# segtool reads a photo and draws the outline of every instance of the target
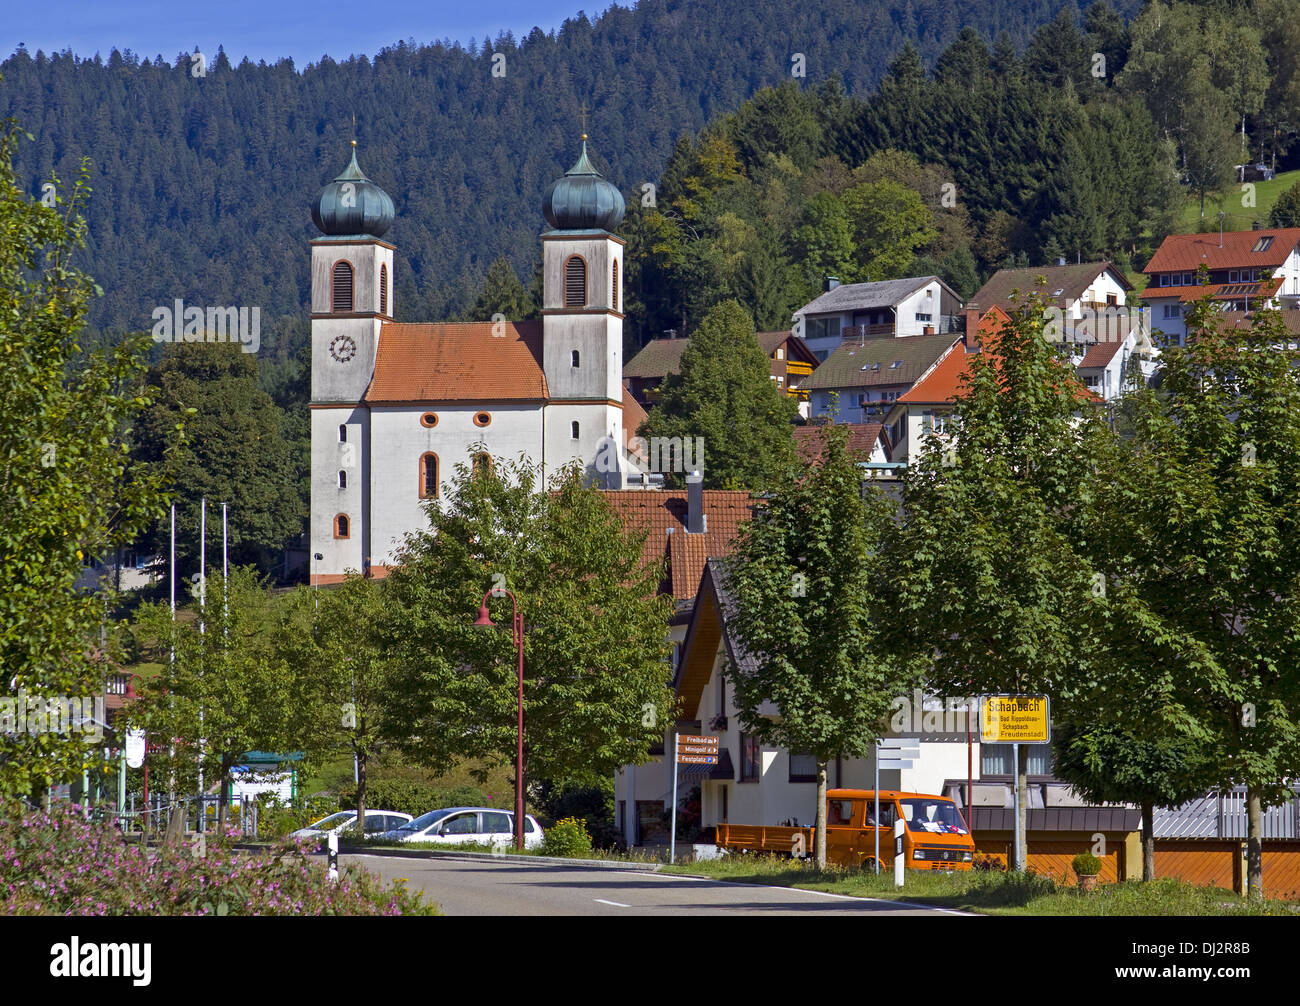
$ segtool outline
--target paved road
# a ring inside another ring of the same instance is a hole
[[[423,891],[446,915],[595,915],[599,916],[676,915],[844,915],[876,914],[897,915],[959,915],[944,909],[757,885],[745,885],[654,873],[502,861],[404,858],[383,856],[343,855],[340,862],[358,862],[388,881],[402,876],[410,889]]]

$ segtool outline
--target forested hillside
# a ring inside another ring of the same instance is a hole
[[[1063,7],[1063,0],[899,0],[734,3],[727,0],[646,0],[632,9],[614,7],[594,22],[580,14],[550,36],[537,29],[526,38],[396,45],[376,55],[297,68],[290,63],[232,65],[211,51],[203,78],[192,76],[189,57],[123,53],[43,55],[19,51],[4,62],[0,109],[36,136],[19,151],[18,175],[35,197],[52,173],[68,184],[83,155],[92,161],[88,267],[105,292],[91,314],[91,325],[108,331],[149,327],[151,308],[182,296],[194,302],[258,304],[264,320],[263,346],[277,356],[277,330],[301,316],[307,291],[308,202],[346,164],[355,113],[361,165],[397,202],[396,308],[399,319],[439,318],[468,307],[490,263],[503,253],[523,276],[537,250],[540,193],[575,159],[580,107],[585,103],[598,166],[629,193],[658,177],[678,140],[737,107],[759,89],[792,79],[792,54],[803,53],[804,85],[841,75],[850,93],[869,94],[895,51],[909,39],[931,63],[966,24],[990,38],[1005,29],[1019,45]],[[505,77],[493,77],[494,55],[504,55]],[[1132,12],[1138,0],[1120,0],[1121,9]]]

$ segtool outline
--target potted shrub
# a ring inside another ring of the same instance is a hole
[[[1090,893],[1095,889],[1102,864],[1100,859],[1093,854],[1085,852],[1074,857],[1072,865],[1077,876],[1081,892]]]

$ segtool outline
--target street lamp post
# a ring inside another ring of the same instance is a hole
[[[494,594],[509,596],[512,602],[512,620],[513,636],[517,652],[518,705],[514,827],[515,849],[521,853],[524,849],[523,743],[523,648],[524,644],[523,617],[515,597],[509,590],[503,587],[491,589],[484,594],[475,627],[486,628],[496,628],[491,620],[486,604],[488,597]]]

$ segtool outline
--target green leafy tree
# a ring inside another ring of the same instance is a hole
[[[1125,564],[1120,581],[1158,622],[1162,638],[1176,640],[1181,658],[1175,672],[1142,687],[1180,717],[1179,728],[1215,753],[1216,787],[1246,786],[1248,828],[1248,890],[1258,896],[1262,889],[1262,810],[1291,797],[1286,781],[1300,775],[1300,642],[1300,533],[1296,527],[1295,488],[1300,482],[1300,393],[1286,329],[1277,312],[1259,312],[1249,328],[1227,328],[1207,298],[1188,312],[1189,345],[1162,353],[1165,374],[1159,397],[1143,393],[1135,402],[1133,449],[1127,466],[1130,489],[1124,499],[1134,531],[1123,544]],[[1134,713],[1120,710],[1117,718],[1131,722]]]
[[[271,569],[286,541],[302,532],[307,508],[298,491],[306,457],[293,451],[283,432],[283,413],[259,384],[256,362],[234,344],[196,342],[169,345],[162,362],[150,375],[161,386],[155,404],[139,425],[134,455],[143,463],[159,463],[174,441],[173,427],[184,418],[192,432],[189,442],[170,459],[177,490],[177,571],[198,570],[201,499],[208,499],[208,533],[220,530],[220,502],[228,502],[229,557],[232,564],[255,564],[265,571]],[[143,541],[158,556],[169,554],[170,521],[157,522]]]
[[[938,694],[1045,693],[1052,697],[1054,716],[1068,716],[1077,677],[1087,676],[1095,604],[1090,568],[1076,532],[1080,504],[1088,498],[1096,438],[1104,432],[1098,417],[1087,412],[1082,389],[1044,337],[1043,304],[1034,298],[1009,322],[983,339],[983,352],[970,356],[971,376],[959,393],[953,414],[943,416],[925,436],[921,461],[907,471],[904,494],[905,520],[891,536],[892,584],[900,646],[935,655],[928,680]],[[1017,772],[1023,793],[1026,782],[1028,748],[1022,744]],[[1022,813],[1016,823],[1023,858],[1025,821]]]
[[[357,774],[357,835],[364,835],[368,766],[383,749],[383,738],[395,729],[390,721],[402,722],[400,703],[394,702],[396,667],[385,631],[387,612],[385,582],[350,574],[343,583],[323,590],[299,587],[286,604],[276,637],[276,650],[280,663],[293,678],[296,704],[294,747],[321,763],[340,750],[347,749],[354,755]]]
[[[1300,182],[1282,193],[1274,205],[1270,213],[1269,226],[1275,228],[1287,228],[1300,227]]]
[[[294,679],[276,658],[272,646],[275,611],[270,590],[251,567],[231,569],[228,584],[218,574],[209,578],[204,591],[195,582],[192,602],[174,618],[166,604],[143,604],[135,620],[135,634],[142,653],[166,666],[155,678],[145,679],[136,687],[139,700],[131,713],[132,724],[143,728],[154,743],[170,738],[172,753],[151,755],[151,764],[176,779],[182,792],[196,782],[201,765],[205,793],[215,779],[219,798],[218,823],[223,831],[227,820],[232,770],[244,753],[254,750],[287,753],[294,739],[293,724],[299,697]]]
[[[1108,724],[1053,723],[1053,774],[1070,784],[1083,798],[1096,803],[1138,803],[1141,809],[1143,836],[1143,881],[1155,880],[1154,808],[1174,808],[1205,793],[1212,781],[1214,756],[1201,741],[1188,737],[1170,736],[1154,739]]]
[[[797,403],[777,389],[770,376],[770,364],[756,338],[753,320],[736,301],[727,301],[710,311],[696,331],[681,358],[680,374],[668,376],[661,386],[661,397],[639,432],[653,444],[653,438],[692,438],[692,444],[703,441],[705,487],[757,489],[772,483],[787,471],[795,453],[791,428],[797,414]],[[682,462],[674,457],[672,467],[680,469]],[[660,467],[669,467],[661,454]]]
[[[662,570],[643,567],[640,536],[629,534],[601,491],[582,487],[577,468],[566,470],[554,491],[539,494],[533,466],[494,458],[491,466],[459,466],[444,500],[427,504],[430,530],[408,535],[387,585],[392,594],[385,632],[400,670],[393,694],[392,740],[410,757],[439,772],[467,759],[479,759],[482,769],[515,764],[517,697],[516,651],[511,632],[512,603],[506,595],[487,600],[495,631],[473,626],[484,592],[499,588],[512,592],[524,621],[524,722],[525,780],[563,780],[589,785],[623,765],[645,760],[651,741],[660,738],[672,712],[666,637],[669,601],[655,595]]]
[[[40,701],[102,694],[105,653],[97,653],[106,612],[103,594],[78,588],[85,559],[104,556],[131,540],[163,510],[163,474],[133,461],[127,451],[132,426],[149,405],[151,390],[144,381],[148,340],[142,336],[129,337],[110,349],[86,353],[82,344],[85,314],[95,292],[92,281],[71,264],[85,240],[86,165],[70,195],[49,207],[33,201],[16,186],[12,162],[21,132],[11,118],[0,129],[0,366],[0,491],[6,503],[0,510],[0,652],[5,701]],[[29,732],[32,723],[18,724],[16,707],[1,711],[0,758],[0,798],[41,793],[52,782],[70,781],[97,763],[97,749],[59,732]],[[171,429],[172,443],[180,441],[180,431]]]
[[[885,729],[894,697],[908,691],[917,678],[916,670],[888,645],[879,629],[886,614],[876,606],[890,575],[880,561],[881,533],[894,521],[894,509],[874,487],[863,493],[861,473],[847,449],[847,431],[829,425],[822,430],[822,458],[800,478],[791,478],[742,529],[733,559],[726,563],[726,582],[736,601],[735,631],[751,660],[728,671],[742,723],[765,742],[812,754],[817,761],[816,864],[826,866],[826,807],[827,763],[835,757],[865,757]],[[780,712],[774,719],[760,708],[770,701]]]
[[[936,237],[930,211],[916,192],[896,182],[886,180],[854,186],[844,194],[843,199],[852,232],[856,253],[857,279],[874,281],[905,276],[916,252]]]

